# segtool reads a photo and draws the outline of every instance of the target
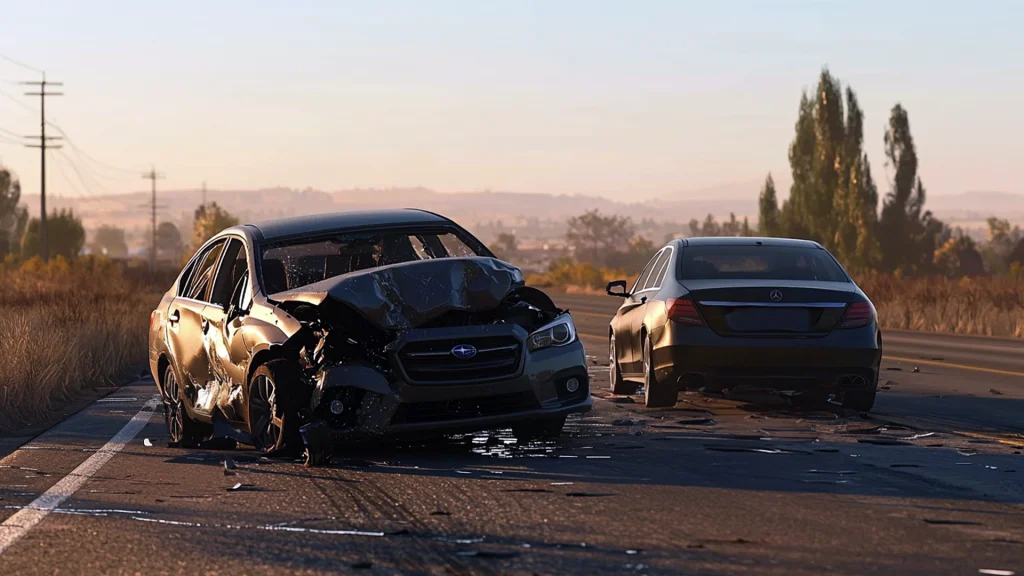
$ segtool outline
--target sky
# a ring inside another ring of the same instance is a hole
[[[486,190],[597,195],[625,201],[695,195],[722,185],[748,182],[752,192],[770,171],[786,193],[790,179],[787,156],[801,92],[813,86],[823,65],[856,91],[865,114],[865,145],[881,191],[888,190],[882,142],[889,109],[899,101],[908,110],[925,186],[934,196],[977,190],[1024,192],[1024,33],[1024,1],[880,1],[494,1],[140,1],[6,1],[0,54],[29,67],[0,59],[0,159],[20,176],[25,194],[39,192],[39,150],[22,148],[18,135],[39,133],[38,98],[25,97],[19,81],[39,79],[38,68],[66,94],[47,100],[47,117],[71,138],[63,149],[48,153],[48,193],[62,195],[98,195],[147,189],[140,174],[152,164],[167,177],[158,184],[167,189],[244,189],[280,186],[328,190],[419,185],[443,191]]]

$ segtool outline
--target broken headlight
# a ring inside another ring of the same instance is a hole
[[[527,346],[528,350],[533,351],[551,347],[566,345],[576,340],[577,336],[574,324],[570,315],[564,314],[555,320],[533,332],[527,339]]]

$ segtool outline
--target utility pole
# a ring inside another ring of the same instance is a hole
[[[47,92],[47,86],[64,86],[59,82],[46,82],[44,72],[42,81],[36,82],[20,82],[24,85],[39,86],[39,92],[25,92],[26,96],[40,96],[41,131],[39,136],[27,136],[27,138],[39,138],[39,144],[26,144],[26,146],[41,148],[41,167],[40,202],[41,211],[40,218],[40,254],[44,262],[49,257],[47,227],[46,196],[46,149],[59,149],[61,145],[48,145],[49,141],[61,139],[58,137],[46,136],[45,101],[46,96],[62,96],[64,92]]]
[[[151,180],[152,197],[151,204],[152,213],[151,217],[152,223],[152,242],[150,260],[150,270],[155,272],[156,268],[157,242],[157,210],[156,179],[164,178],[162,174],[158,174],[152,166],[150,171],[142,175],[143,179],[147,179]]]

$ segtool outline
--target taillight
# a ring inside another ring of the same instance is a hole
[[[668,316],[670,320],[682,324],[693,325],[698,326],[705,324],[693,301],[688,298],[681,298],[679,299],[671,298],[667,300],[668,310]]]
[[[843,329],[864,327],[870,324],[873,320],[873,311],[871,305],[867,302],[853,302],[847,309],[840,324],[839,328]]]

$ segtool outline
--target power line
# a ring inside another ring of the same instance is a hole
[[[41,105],[40,110],[40,135],[30,137],[39,139],[39,144],[26,144],[27,147],[40,147],[41,170],[40,202],[41,206],[40,223],[40,248],[43,261],[47,261],[49,255],[47,241],[47,219],[45,199],[46,189],[46,148],[59,149],[60,145],[49,145],[48,142],[52,140],[59,140],[59,137],[46,136],[45,103],[46,96],[62,96],[63,92],[47,92],[47,80],[37,82],[22,82],[26,85],[38,86],[38,92],[26,92],[26,96],[39,96]],[[60,82],[48,83],[54,86],[63,86]],[[3,59],[11,60],[5,57]]]
[[[75,173],[82,185],[91,196],[95,197],[96,195],[79,168],[66,153],[60,150],[59,155],[65,160]],[[109,191],[104,189],[103,191],[109,195]],[[99,185],[97,182],[93,181],[93,183]]]
[[[32,71],[42,74],[45,80],[45,72],[40,69],[11,58],[0,53],[0,59],[1,59],[26,69]]]

